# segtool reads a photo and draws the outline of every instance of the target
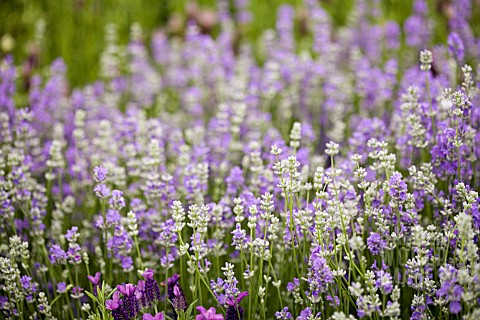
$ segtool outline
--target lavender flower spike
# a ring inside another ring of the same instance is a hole
[[[143,274],[144,279],[145,277],[145,283],[144,292],[146,297],[147,303],[150,303],[156,300],[160,300],[160,291],[159,286],[157,282],[153,277],[154,272],[150,269],[147,269]]]

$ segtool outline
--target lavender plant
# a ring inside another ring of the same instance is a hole
[[[308,45],[295,41],[295,11],[287,5],[280,8],[275,29],[265,33],[259,46],[244,42],[237,48],[234,25],[247,26],[251,15],[246,1],[218,2],[222,27],[216,38],[203,33],[193,21],[183,38],[156,33],[149,48],[139,24],[132,26],[131,41],[126,47],[116,42],[115,26],[107,27],[108,39],[102,61],[100,80],[85,87],[69,90],[62,60],[55,60],[45,75],[31,79],[28,108],[16,103],[17,68],[9,57],[0,64],[0,311],[3,319],[25,319],[156,320],[165,319],[226,320],[257,319],[480,319],[480,199],[478,192],[480,185],[480,99],[478,46],[462,6],[469,1],[451,1],[455,10],[447,43],[436,44],[431,37],[432,23],[425,0],[415,0],[413,13],[402,27],[383,16],[379,2],[357,1],[357,9],[345,27],[337,28],[317,1],[306,0]]]

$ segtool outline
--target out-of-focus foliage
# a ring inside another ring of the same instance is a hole
[[[36,66],[41,67],[50,64],[56,57],[62,57],[68,65],[68,76],[73,87],[93,81],[98,74],[100,54],[104,48],[104,28],[109,23],[115,23],[118,27],[120,42],[127,42],[130,26],[135,22],[139,22],[148,37],[157,28],[168,30],[170,34],[182,34],[189,16],[199,11],[206,19],[215,17],[217,0],[199,0],[195,2],[186,0],[32,0],[1,0],[0,5],[0,56],[12,53],[18,63],[34,56]],[[264,30],[274,27],[277,8],[286,2],[296,7],[296,31],[298,37],[307,37],[302,31],[302,17],[306,15],[302,0],[255,0],[249,2],[250,10],[253,14],[251,22],[239,28],[238,32],[240,41],[257,41]],[[444,41],[447,35],[446,18],[450,13],[448,1],[442,0],[429,1],[430,11],[436,21],[434,40]],[[412,0],[386,0],[381,2],[384,13],[381,18],[389,18],[402,23],[411,12]],[[337,26],[343,25],[351,15],[354,0],[322,0],[321,3],[332,16]],[[474,8],[472,19],[480,21],[480,5]],[[477,26],[475,31],[479,31],[480,23],[472,23],[472,26]],[[215,34],[216,29],[212,28],[211,32]]]

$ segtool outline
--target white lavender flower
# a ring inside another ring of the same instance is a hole
[[[172,213],[172,217],[175,222],[174,232],[181,232],[185,226],[185,216],[186,218],[185,212],[182,205],[180,201],[174,201],[172,206],[171,208],[173,212]]]
[[[420,58],[419,58],[421,66],[420,64],[421,71],[422,70],[427,71],[431,69],[431,65],[433,61],[432,52],[428,50],[422,50],[420,53]]]
[[[190,206],[189,205],[188,217],[190,221],[187,225],[188,226],[192,228],[197,232],[201,234],[206,233],[207,229],[207,225],[210,219],[209,209],[206,205],[199,206],[195,204],[194,204]]]
[[[302,127],[300,122],[295,122],[293,125],[293,126],[290,133],[290,147],[292,147],[294,149],[298,149],[300,145]]]

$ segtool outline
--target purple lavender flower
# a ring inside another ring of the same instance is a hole
[[[244,249],[244,248],[246,245],[246,231],[242,229],[241,230],[241,226],[238,222],[236,225],[236,229],[231,232],[233,236],[232,239],[232,245],[238,250]]]
[[[176,319],[178,310],[186,310],[187,306],[185,296],[181,287],[179,283],[180,276],[178,274],[174,274],[173,276],[167,279],[167,292],[168,300],[172,302],[173,306],[173,315]],[[182,307],[185,305],[185,308]]]
[[[32,278],[29,276],[23,275],[20,279],[22,286],[26,291],[31,292],[36,292],[37,290],[37,284],[34,282],[32,282]]]
[[[389,184],[389,193],[392,198],[398,201],[402,202],[406,200],[407,198],[407,187],[406,182],[402,180],[402,176],[400,173],[396,172],[390,177]]]
[[[120,264],[123,270],[129,271],[130,270],[133,268],[133,260],[131,256],[125,255],[119,255],[118,258],[119,258],[121,263]]]
[[[58,245],[52,245],[50,248],[49,252],[50,254],[50,260],[52,264],[65,264],[67,259],[67,255],[65,251]]]
[[[298,316],[296,320],[307,320],[312,319],[313,315],[313,312],[309,306],[301,311],[299,317]],[[319,311],[315,316],[315,318],[319,318],[321,317],[321,313]]]
[[[118,211],[113,209],[109,209],[108,211],[107,209],[106,218],[105,216],[107,226],[111,227],[120,224],[121,220],[121,216],[119,212]]]
[[[59,282],[57,285],[57,290],[56,290],[58,293],[62,293],[66,292],[67,288],[67,286],[65,282]]]
[[[377,279],[375,283],[376,287],[379,288],[382,293],[386,294],[391,293],[393,289],[392,276],[388,273],[383,270],[381,270],[376,273]]]
[[[330,302],[329,305],[334,308],[338,308],[340,305],[340,300],[338,296],[327,295],[326,300]]]
[[[72,297],[74,299],[79,299],[85,295],[83,293],[84,289],[78,286],[76,286],[72,288],[71,298]]]
[[[8,297],[2,296],[0,296],[0,308],[3,309],[4,309],[6,301],[7,303],[8,301]]]
[[[8,55],[1,63],[0,72],[0,109],[7,111],[9,116],[12,117],[15,111],[15,104],[14,97],[16,89],[15,83],[16,75],[17,75],[16,68],[14,64],[14,60],[12,56]]]
[[[236,0],[234,1],[236,10],[235,9],[236,14],[236,18],[239,23],[241,24],[245,24],[249,23],[252,19],[252,13],[247,10],[248,4],[248,0]]]
[[[69,263],[76,264],[82,263],[81,262],[81,258],[82,260],[80,253],[81,248],[80,247],[77,243],[73,242],[69,244],[69,247],[67,251],[68,259]]]
[[[319,255],[322,250],[323,250],[321,246],[316,246],[312,251],[309,261],[309,267],[307,280],[309,287],[309,295],[314,299],[318,299],[322,293],[326,292],[329,285],[333,282],[334,278],[333,274],[327,263],[326,259]]]
[[[288,307],[284,307],[282,311],[277,311],[275,314],[276,319],[291,319],[293,318],[291,313],[288,311],[289,309]]]
[[[98,166],[94,168],[94,178],[95,182],[100,183],[101,183],[106,180],[107,175],[108,173],[108,169],[107,169],[102,166]]]
[[[425,0],[414,0],[413,13],[405,22],[404,26],[405,34],[407,35],[406,40],[407,44],[414,47],[418,48],[425,47],[428,43],[431,31],[431,23],[427,15],[428,11],[428,7]]]
[[[76,241],[76,240],[78,236],[77,231],[78,231],[78,227],[74,226],[69,230],[68,230],[65,236],[65,238],[69,241]]]
[[[464,288],[457,283],[458,270],[454,267],[448,264],[444,267],[439,267],[439,275],[442,286],[436,291],[436,296],[445,298],[445,299],[450,302],[449,307],[451,313],[456,314],[460,313],[462,310],[461,299],[464,292]]]
[[[449,309],[452,314],[457,314],[461,312],[462,310],[462,306],[460,302],[458,301],[451,301],[449,305]]]
[[[462,40],[459,35],[455,32],[453,32],[449,34],[448,39],[448,47],[450,52],[453,56],[458,62],[458,63],[462,63],[464,58],[464,45]]]
[[[286,287],[289,292],[291,292],[295,290],[296,287],[297,289],[300,285],[300,282],[298,278],[294,278],[294,281],[292,282],[288,282],[287,286]]]
[[[226,296],[223,292],[225,287],[225,282],[223,279],[219,278],[215,281],[212,279],[210,282],[210,286],[216,297],[218,302],[223,305],[226,304]]]
[[[400,44],[400,39],[401,31],[400,27],[396,22],[392,21],[388,21],[385,26],[385,30],[386,44],[388,49],[398,49],[398,48]]]
[[[423,304],[415,306],[412,306],[412,314],[410,318],[412,320],[420,320],[425,319],[427,307]]]
[[[367,239],[367,244],[368,248],[373,255],[377,255],[383,252],[383,251],[387,245],[386,241],[382,239],[381,235],[377,233],[371,233],[369,237]]]
[[[233,167],[230,172],[230,174],[225,180],[225,181],[227,185],[226,193],[227,195],[236,196],[244,185],[244,178],[242,169],[238,167]]]
[[[123,192],[118,190],[113,190],[111,193],[111,199],[110,197],[109,203],[115,210],[119,210],[125,207],[125,200],[123,197]]]
[[[102,198],[107,198],[110,194],[110,189],[104,184],[97,184],[99,185],[95,186],[94,191],[97,196],[97,197]]]

